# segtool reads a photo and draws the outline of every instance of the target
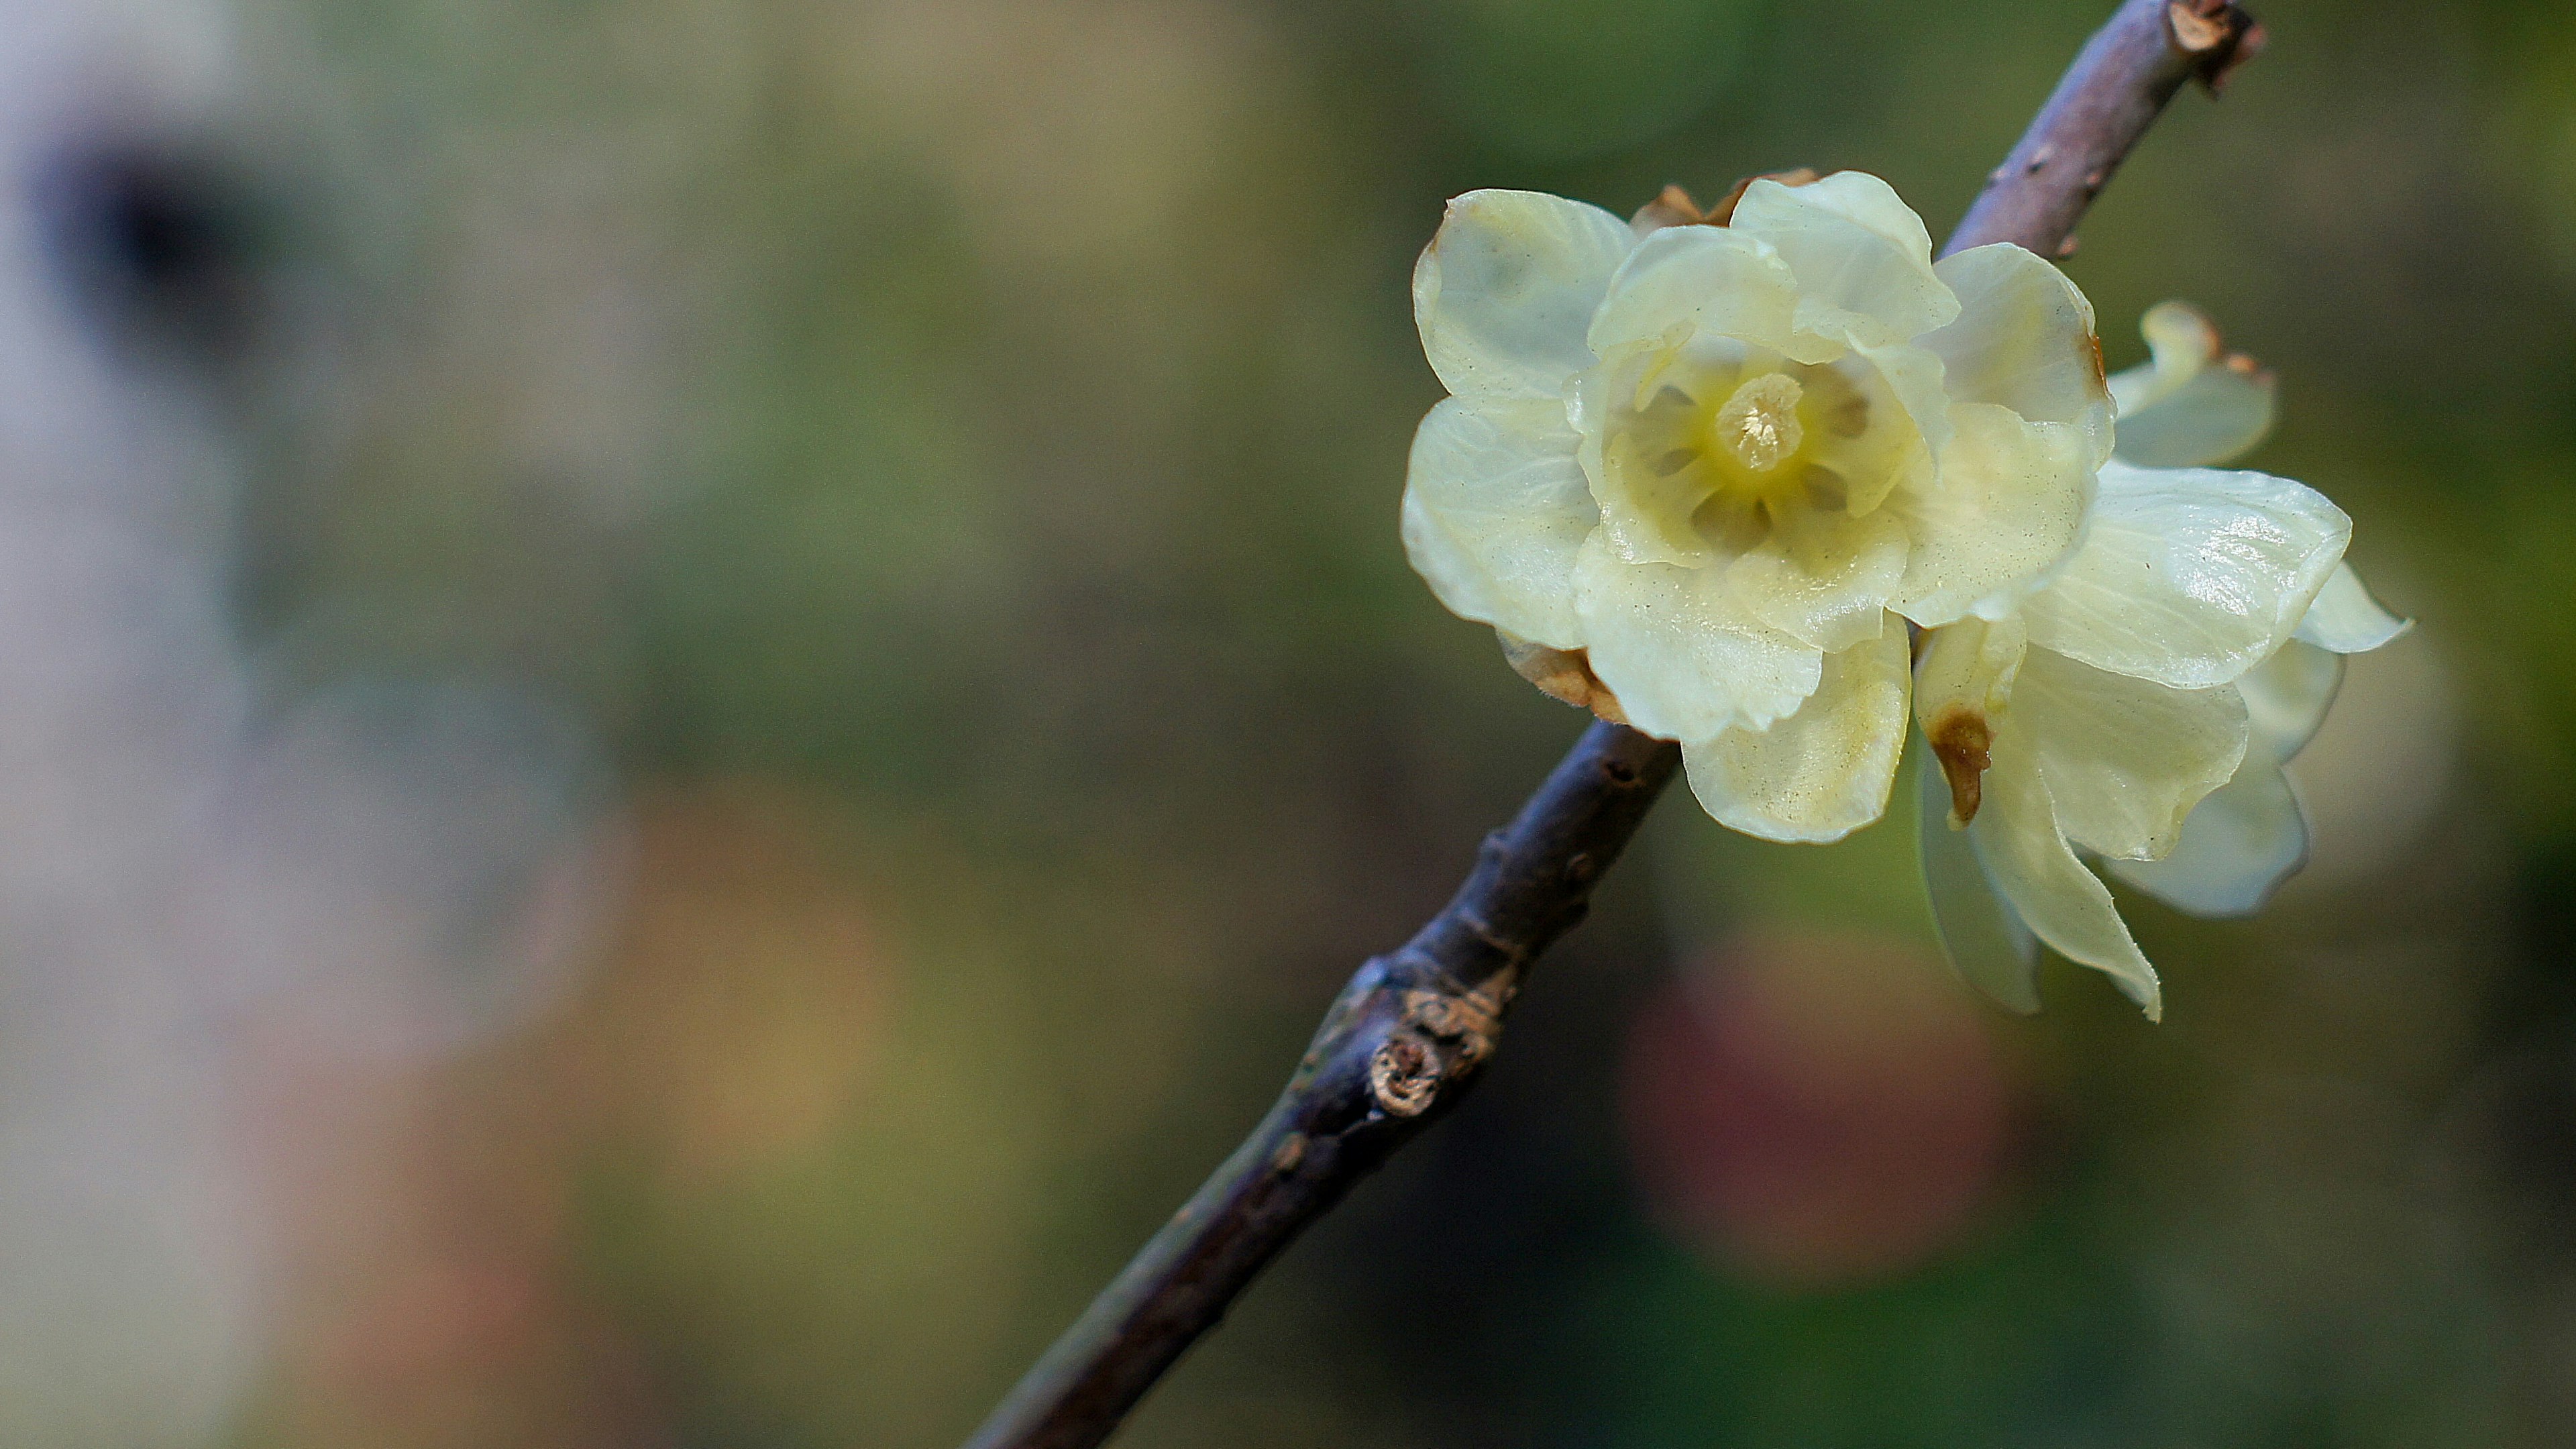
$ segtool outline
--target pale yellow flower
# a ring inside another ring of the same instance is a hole
[[[1681,741],[1694,793],[1722,823],[1776,840],[1830,841],[1881,815],[1907,728],[1908,621],[1927,626],[2011,612],[2077,541],[2113,432],[2089,304],[2051,264],[2010,244],[1976,248],[1934,263],[1924,225],[1879,178],[1847,171],[1804,185],[1752,182],[1724,224],[1669,225],[1643,236],[1603,210],[1535,192],[1484,191],[1457,198],[1414,274],[1415,308],[1427,357],[1450,392],[1417,433],[1402,513],[1408,557],[1450,609],[1496,626],[1522,654],[1524,671],[1651,734]]]
[[[2145,323],[2155,361],[2110,382],[2126,406],[2083,543],[2019,608],[1929,631],[1917,660],[1915,710],[1940,769],[1925,768],[1922,842],[1924,872],[1944,942],[1962,973],[2008,1005],[2035,1010],[2035,940],[2110,975],[2153,1016],[2161,1011],[2158,979],[2080,851],[2133,885],[2198,915],[2250,913],[2306,858],[2307,823],[2283,767],[2313,733],[2341,678],[2342,655],[2380,646],[2407,627],[2378,606],[2342,560],[2350,520],[2312,488],[2265,474],[2209,468],[2253,445],[2271,425],[2270,378],[2219,352],[2216,333],[2196,312],[2165,303]],[[2175,466],[2138,467],[2133,453]]]

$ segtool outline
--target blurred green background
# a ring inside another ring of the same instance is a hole
[[[1876,171],[1946,231],[2107,4],[1233,0],[243,0],[222,103],[158,131],[240,193],[239,318],[143,343],[200,390],[240,482],[225,515],[231,619],[271,712],[352,679],[483,678],[542,695],[584,740],[605,855],[594,925],[543,1002],[438,1050],[367,1051],[247,1015],[225,1101],[263,1195],[259,1330],[224,1392],[216,1442],[240,1448],[951,1445],[1263,1110],[1340,980],[1427,915],[1583,721],[1510,675],[1485,629],[1447,616],[1405,567],[1394,523],[1410,430],[1439,392],[1413,337],[1405,279],[1452,193],[1537,187],[1612,207],[1796,165]],[[2066,266],[2097,304],[2112,366],[2140,359],[2136,317],[2167,296],[2195,301],[2282,378],[2283,424],[2250,463],[2320,486],[2357,518],[2353,559],[2418,632],[2355,663],[2341,707],[2297,771],[2319,828],[2315,863],[2258,922],[2202,924],[2123,896],[2169,991],[2161,1027],[2061,962],[2029,1022],[1973,1002],[1930,956],[1903,821],[1826,850],[1732,838],[1676,795],[1534,986],[1476,1097],[1281,1262],[1135,1418],[1130,1447],[2541,1446],[2576,1442],[2576,13],[2560,4],[2268,3],[2271,46],[2218,101],[2186,93],[2106,193]]]

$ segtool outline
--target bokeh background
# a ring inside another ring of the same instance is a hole
[[[1524,686],[1407,572],[1394,523],[1409,430],[1438,393],[1411,333],[1405,278],[1450,193],[1535,186],[1612,206],[1800,164],[1881,172],[1944,231],[2108,4],[1739,0],[0,0],[0,1443],[31,1449],[785,1449],[951,1445],[1263,1109],[1341,979],[1428,914],[1582,721]],[[2277,0],[2270,48],[2218,102],[2186,94],[2098,205],[2070,262],[2123,365],[2146,305],[2187,297],[2282,376],[2283,426],[2252,462],[2322,486],[2359,520],[2353,557],[2418,632],[2354,663],[2342,706],[2296,769],[2320,829],[2315,863],[2259,922],[2211,924],[2124,902],[2169,985],[2162,1027],[2060,962],[2031,1021],[1974,1002],[1931,957],[1903,819],[1830,850],[1758,846],[1672,800],[1536,983],[1478,1094],[1278,1265],[1133,1422],[1132,1447],[2555,1446],[2576,1438],[2576,11],[2548,4]]]

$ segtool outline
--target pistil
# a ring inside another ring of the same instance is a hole
[[[1800,451],[1806,437],[1796,409],[1804,393],[1797,380],[1775,371],[1745,381],[1718,409],[1711,423],[1711,444],[1755,474],[1771,473]]]

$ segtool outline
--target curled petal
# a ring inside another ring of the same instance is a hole
[[[2096,669],[2044,649],[2032,649],[2024,660],[2013,687],[2008,720],[2026,736],[2043,775],[2059,829],[2073,842],[2110,858],[2155,859],[2171,853],[2194,806],[2232,777],[2245,758],[2249,731],[2247,706],[2233,686],[2184,691]]]
[[[2160,1018],[2160,987],[2155,973],[2121,920],[2107,888],[2075,855],[2057,826],[2053,805],[2027,731],[2009,714],[1995,742],[1993,766],[1987,773],[1985,805],[1967,831],[1983,871],[2037,937],[2071,960],[2106,972],[2153,1019]]]
[[[1528,640],[1564,650],[1585,643],[1573,603],[1576,553],[1598,522],[1598,510],[1576,456],[1577,438],[1563,426],[1562,412],[1540,402],[1480,410],[1452,397],[1434,406],[1416,433],[1401,510],[1402,535],[1409,560],[1449,609]]]
[[[1708,333],[1774,349],[1786,347],[1797,302],[1797,280],[1775,250],[1754,236],[1725,226],[1669,226],[1648,236],[1620,266],[1588,328],[1588,349],[1603,356],[1624,345],[1647,341],[1686,340],[1691,333]]]
[[[2033,642],[2108,670],[2187,689],[2230,682],[2290,638],[2340,558],[2350,532],[2350,520],[2323,496],[2300,484],[2258,473],[2192,469],[2137,469],[2114,460],[2100,473],[2100,495],[2084,545],[2024,607]]]
[[[1761,179],[1748,185],[1731,218],[1730,227],[1770,243],[1797,276],[1801,292],[1796,328],[1811,336],[1874,346],[1903,342],[1950,323],[1959,313],[1959,301],[1933,269],[1928,233],[1919,218],[1880,177],[1845,170],[1797,188]]]
[[[2224,358],[2218,331],[2203,314],[2184,304],[2168,301],[2148,310],[2141,327],[2151,348],[2151,362],[2112,377],[2108,383],[2118,405],[2117,456],[2143,467],[2201,467],[2225,463],[2251,449],[2270,430],[2275,414],[2275,380],[2245,358]]]
[[[1598,208],[1540,193],[1486,189],[1452,199],[1440,229],[1417,263],[1413,279],[1415,313],[1426,356],[1448,391],[1461,398],[1501,400],[1559,399],[1569,377],[1594,362],[1584,336],[1613,276],[1636,242],[1626,223]]]
[[[2376,602],[2348,563],[2338,563],[2300,623],[2295,638],[2342,655],[2377,649],[2410,630],[2414,621],[2399,619]]]
[[[1954,969],[1975,988],[2010,1009],[2027,1015],[2040,1009],[2036,980],[2036,941],[2029,927],[1988,879],[1966,829],[1947,823],[1951,800],[1939,769],[1920,767],[1918,846],[1927,895],[1938,937]]]
[[[2150,349],[2150,361],[2112,376],[2107,382],[2120,415],[2127,419],[2221,361],[2223,350],[2220,333],[2205,313],[2185,302],[2166,301],[2149,308],[2142,318],[2140,330]]]
[[[1730,729],[1709,740],[1684,744],[1683,756],[1691,787],[1704,808],[1722,824],[1758,837],[1783,842],[1819,843],[1837,840],[1883,816],[1907,730],[1908,647],[1903,629],[1889,626],[1875,639],[1824,657],[1819,687],[1795,712],[1762,730]]]
[[[2029,421],[1996,404],[1958,404],[1952,408],[1953,438],[1941,455],[1937,479],[1927,487],[1898,487],[1883,506],[1905,521],[1915,546],[1890,607],[1927,627],[1952,622],[1975,608],[1996,609],[2045,577],[2082,535],[2094,479],[2083,438],[2072,425]]]
[[[2187,913],[2214,918],[2246,917],[2258,911],[2307,858],[2310,835],[2301,802],[2281,768],[2250,760],[2236,778],[2204,799],[2191,814],[2174,849],[2163,860],[2107,860],[2104,865],[2114,876]]]
[[[1963,251],[1942,260],[1934,269],[1961,299],[1961,313],[1954,322],[1920,339],[1920,345],[1940,358],[1948,397],[1957,402],[1998,404],[2031,421],[2072,424],[2086,441],[2088,460],[2096,467],[2109,456],[2113,431],[2112,410],[2090,303],[2057,268],[2019,245],[1999,243]]]
[[[1734,727],[1768,728],[1815,692],[1821,679],[1822,653],[1769,626],[1745,610],[1725,585],[1724,570],[1625,562],[1598,534],[1584,543],[1576,565],[1577,612],[1592,670],[1616,695],[1634,728],[1667,739],[1706,740]]]

